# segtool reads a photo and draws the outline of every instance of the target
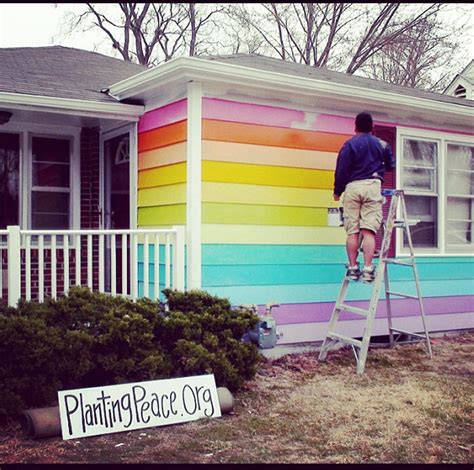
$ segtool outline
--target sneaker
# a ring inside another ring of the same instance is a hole
[[[358,281],[360,278],[362,274],[362,273],[359,268],[359,267],[358,263],[355,267],[349,267],[349,265],[346,265],[347,269],[346,276],[350,278],[351,280]]]
[[[362,280],[365,282],[373,282],[375,278],[375,273],[376,269],[375,266],[372,265],[371,267],[364,267],[362,271]]]

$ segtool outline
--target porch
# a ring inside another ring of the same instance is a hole
[[[15,306],[19,299],[43,301],[48,296],[54,298],[67,293],[72,286],[86,286],[93,291],[124,296],[134,300],[140,297],[147,297],[155,300],[160,299],[160,293],[164,288],[185,289],[185,265],[184,226],[176,226],[168,229],[102,230],[21,230],[19,226],[8,226],[7,230],[0,230],[0,301],[7,301],[10,306]]]

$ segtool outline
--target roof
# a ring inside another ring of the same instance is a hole
[[[338,84],[357,86],[368,89],[396,93],[403,95],[410,96],[471,107],[473,107],[474,103],[471,101],[438,93],[426,91],[414,88],[396,85],[381,81],[340,72],[336,72],[323,67],[315,67],[304,64],[300,64],[255,54],[236,54],[232,55],[200,56],[196,58],[243,66],[262,70],[266,70],[283,74],[316,79]]]
[[[105,102],[117,102],[111,97],[99,91],[117,82],[146,70],[147,67],[131,63],[94,52],[60,46],[39,47],[0,48],[0,92],[5,92],[22,94]]]

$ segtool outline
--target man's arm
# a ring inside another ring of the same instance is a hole
[[[395,161],[391,148],[389,144],[388,143],[384,149],[384,160],[385,170],[387,171],[391,171],[396,168],[395,167]]]
[[[341,149],[338,155],[336,166],[335,175],[334,189],[333,196],[335,201],[339,201],[340,195],[344,192],[346,184],[349,178],[350,160],[350,147],[346,142]]]

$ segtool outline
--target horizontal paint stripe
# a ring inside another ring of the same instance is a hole
[[[284,264],[319,264],[346,263],[346,256],[345,245],[263,245],[255,244],[202,244],[202,265],[226,265],[243,264],[247,265]],[[417,258],[417,267],[426,264],[432,265],[441,264],[461,264],[466,274],[465,278],[474,278],[474,264],[473,257],[465,256],[463,257],[423,257]],[[390,266],[389,269],[396,268],[410,270],[410,267]]]
[[[276,345],[285,344],[304,343],[321,341],[325,338],[327,331],[327,323],[323,322],[318,323],[290,324],[277,326],[277,330],[281,332],[283,336]],[[427,321],[429,332],[435,332],[448,331],[462,329],[470,329],[474,328],[474,315],[471,313],[458,313],[454,314],[429,315]],[[363,333],[365,324],[365,320],[347,320],[338,323],[337,332],[344,335],[354,337],[361,337]],[[416,315],[416,310],[413,310],[415,316],[405,317],[394,323],[394,326],[407,331],[418,332],[422,332],[423,329],[419,315]],[[388,333],[387,320],[383,318],[376,318],[372,330],[372,337],[379,336],[386,336]],[[369,357],[366,368],[370,366],[370,352]],[[327,359],[330,360],[330,354]]]
[[[212,294],[227,298],[235,305],[244,304],[262,304],[272,301],[279,303],[334,302],[339,292],[341,283],[333,284],[286,285],[261,286],[215,287],[202,287]],[[450,280],[420,281],[420,287],[423,297],[456,296],[472,295],[472,279],[468,280]],[[370,285],[362,283],[357,283],[357,288],[353,292],[349,291],[346,297],[347,301],[356,300],[366,300],[370,298],[372,290]],[[391,283],[391,287],[394,291],[415,295],[415,282],[401,281]],[[384,298],[383,291],[380,298]]]
[[[138,170],[149,169],[177,163],[184,162],[187,160],[187,141],[160,148],[139,153],[138,158]]]
[[[238,183],[274,186],[307,188],[326,189],[332,189],[334,184],[334,171],[282,167],[261,165],[206,161],[202,161],[202,181]]]
[[[140,133],[161,127],[183,120],[187,119],[187,99],[183,99],[151,111],[146,112],[140,119],[138,125],[138,132]]]
[[[271,206],[244,204],[234,204],[202,203],[202,223],[239,224],[281,225],[314,226],[327,226],[328,213],[327,209],[319,208],[292,207],[278,206]]]
[[[320,302],[316,303],[292,304],[283,304],[276,308],[272,309],[272,315],[279,325],[286,324],[290,324],[320,322],[328,322],[331,316],[335,303],[333,302]],[[450,297],[429,297],[424,299],[423,306],[427,315],[434,315],[456,313],[474,312],[474,296],[452,296]],[[391,300],[391,307],[392,317],[401,318],[409,316],[414,313],[419,314],[417,301],[406,299]],[[387,318],[386,301],[379,302],[376,315],[376,318]],[[361,309],[368,309],[369,301],[355,301],[350,304]],[[361,319],[357,315],[345,312],[341,314],[341,320],[348,319]],[[261,305],[258,310],[261,315],[264,313],[265,306]]]
[[[186,203],[186,183],[170,185],[165,186],[141,189],[138,190],[138,207],[157,206],[168,205],[173,204]]]
[[[186,163],[180,163],[147,170],[142,170],[138,172],[138,187],[139,189],[169,185],[186,182]]]
[[[254,124],[278,127],[289,128],[313,130],[351,135],[354,133],[354,119],[340,116],[325,114],[307,112],[288,108],[233,101],[216,98],[203,98],[202,113],[204,118],[209,119]]]
[[[273,264],[263,265],[222,265],[202,266],[202,286],[235,286],[258,285],[288,285],[311,284],[324,284],[341,282],[346,269],[345,263],[285,265]],[[452,280],[457,279],[461,280],[472,279],[474,273],[466,271],[463,264],[450,263],[438,265],[422,264],[418,266],[418,273],[421,280],[443,280],[448,278]],[[389,266],[389,282],[403,280],[410,281],[414,279],[412,269],[402,266]]]
[[[138,225],[144,227],[159,225],[171,225],[186,224],[186,204],[176,204],[174,205],[155,207],[144,207],[138,209]]]
[[[257,265],[276,264],[280,265],[289,264],[297,264],[340,263],[344,263],[346,260],[345,246],[331,245],[258,245],[259,244],[245,245],[213,244],[202,244],[202,265]]]
[[[321,227],[277,226],[247,225],[222,224],[202,224],[202,242],[206,244],[256,244],[263,245],[267,244],[292,245],[340,245],[345,244],[346,236],[344,229],[341,227]]]
[[[282,166],[315,169],[331,170],[334,171],[336,166],[337,153],[314,150],[310,150],[296,149],[230,142],[222,142],[216,141],[202,140],[202,160],[221,161],[262,165]]]
[[[289,129],[258,125],[202,119],[202,139],[272,146],[280,147],[295,148],[333,152],[338,152],[344,143],[352,135],[338,134],[325,132],[295,129]]]
[[[187,121],[181,121],[176,123],[138,134],[138,152],[140,152],[163,147],[180,142],[186,141],[187,137]]]
[[[208,202],[254,204],[291,206],[308,207],[338,207],[339,203],[333,201],[333,194],[332,190],[327,190],[304,188],[297,188],[266,186],[222,183],[208,182],[202,183],[202,202]]]

